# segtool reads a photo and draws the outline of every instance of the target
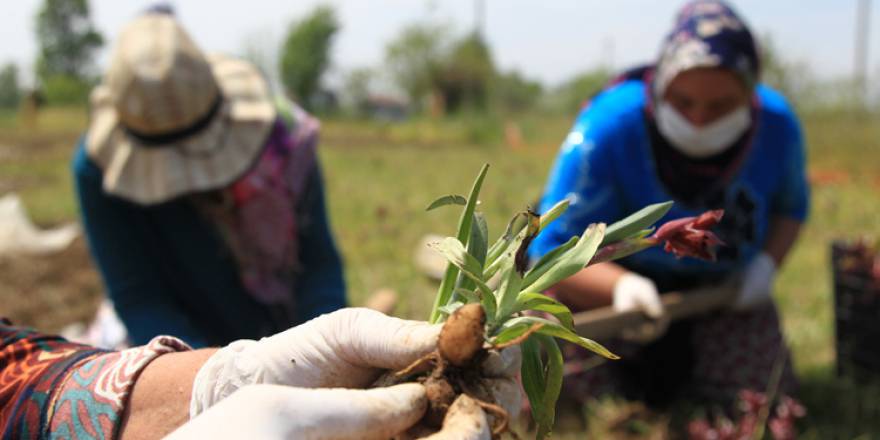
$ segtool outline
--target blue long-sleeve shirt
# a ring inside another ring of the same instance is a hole
[[[315,166],[298,207],[300,263],[301,271],[294,288],[297,314],[295,322],[284,322],[277,311],[254,300],[242,284],[235,259],[214,227],[203,218],[186,198],[178,198],[158,205],[141,206],[103,192],[101,170],[88,158],[82,140],[73,159],[73,171],[85,230],[93,257],[104,280],[108,293],[134,344],[144,344],[158,334],[174,335],[197,347],[224,344],[236,339],[266,336],[346,305],[342,264],[329,228],[319,166]]]
[[[564,198],[570,201],[569,209],[539,234],[529,249],[531,258],[538,258],[575,235],[580,235],[589,224],[595,222],[612,223],[647,205],[676,199],[662,182],[657,172],[644,115],[646,84],[639,80],[628,80],[602,92],[579,114],[561,149],[550,174],[540,206],[541,213]],[[802,221],[808,216],[809,188],[805,175],[805,156],[800,127],[796,117],[782,96],[768,87],[758,86],[756,93],[758,101],[755,130],[749,152],[735,174],[723,189],[723,196],[716,205],[692,206],[678,200],[660,224],[671,219],[696,215],[707,209],[725,208],[724,220],[716,229],[726,245],[719,250],[719,262],[706,262],[688,258],[678,259],[659,248],[652,248],[619,261],[624,265],[665,285],[674,285],[674,280],[704,278],[716,279],[740,268],[762,250],[772,217],[780,216]]]

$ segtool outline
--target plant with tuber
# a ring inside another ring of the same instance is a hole
[[[450,195],[439,198],[428,206],[428,210],[449,205],[464,205],[456,235],[430,245],[449,261],[429,318],[432,323],[444,322],[436,351],[394,375],[397,381],[418,381],[424,383],[428,392],[429,408],[423,424],[438,429],[447,409],[459,394],[467,393],[493,418],[493,435],[497,437],[507,430],[508,414],[481,391],[480,365],[490,350],[499,350],[518,344],[522,350],[522,384],[530,403],[538,438],[544,438],[550,434],[555,419],[555,405],[560,393],[563,374],[563,358],[555,338],[579,345],[609,359],[619,358],[599,344],[575,333],[571,312],[565,305],[542,293],[555,284],[591,264],[617,259],[659,244],[679,256],[686,255],[714,259],[713,247],[721,242],[708,229],[720,220],[722,211],[710,211],[697,218],[675,220],[662,227],[653,236],[651,226],[665,215],[672,206],[672,202],[651,205],[608,227],[604,224],[592,224],[578,237],[574,237],[545,255],[529,268],[526,256],[527,246],[539,232],[568,208],[568,201],[561,201],[541,216],[529,210],[515,215],[500,238],[489,246],[486,220],[477,209],[479,194],[489,166],[484,164],[468,196]]]

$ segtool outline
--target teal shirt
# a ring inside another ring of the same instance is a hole
[[[101,170],[88,158],[81,140],[72,163],[83,224],[93,258],[103,278],[107,291],[134,344],[146,344],[154,335],[165,334],[176,336],[196,347],[220,345],[242,338],[257,338],[275,333],[346,305],[342,263],[329,228],[319,166],[315,166],[298,210],[301,273],[292,292],[298,315],[294,321],[284,322],[272,308],[255,301],[242,284],[235,259],[214,227],[204,220],[184,197],[151,206],[141,206],[103,192]]]

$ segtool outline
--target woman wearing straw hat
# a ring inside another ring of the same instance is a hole
[[[632,70],[613,82],[583,108],[561,148],[542,199],[542,210],[565,198],[570,201],[570,209],[536,238],[529,252],[537,258],[581,232],[590,222],[613,222],[636,207],[674,199],[669,218],[685,217],[710,209],[725,209],[716,233],[726,244],[720,248],[716,263],[677,258],[652,249],[613,263],[602,263],[579,273],[555,286],[557,296],[577,310],[610,305],[619,311],[639,310],[657,319],[654,334],[608,342],[625,360],[575,374],[566,388],[582,399],[607,393],[647,399],[649,403],[665,403],[683,395],[720,403],[731,403],[742,388],[763,391],[773,382],[782,393],[791,393],[795,382],[771,293],[776,271],[795,242],[808,211],[808,185],[805,180],[803,143],[798,120],[782,95],[759,83],[759,57],[757,45],[745,23],[722,1],[702,0],[689,2],[679,14],[656,65]],[[673,324],[663,333],[667,319],[658,292],[699,288],[728,290],[735,299],[730,308]]]
[[[341,263],[328,226],[320,171],[316,155],[318,122],[290,104],[278,111],[264,79],[248,62],[223,56],[203,54],[170,13],[148,12],[130,23],[121,33],[103,82],[93,91],[90,125],[77,150],[73,165],[79,202],[90,247],[116,309],[134,344],[144,344],[158,334],[174,334],[196,347],[226,343],[238,338],[268,335],[346,305]]]

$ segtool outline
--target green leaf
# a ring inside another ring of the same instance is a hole
[[[446,237],[439,242],[430,243],[428,246],[439,252],[451,262],[463,270],[469,271],[473,273],[480,273],[482,269],[480,263],[476,258],[466,251],[462,243],[454,237]]]
[[[500,256],[489,264],[486,267],[483,274],[483,279],[487,280],[492,278],[501,268],[507,264],[510,264],[512,267],[513,260],[513,256],[509,253],[505,253]]]
[[[502,268],[509,264],[513,265],[515,261],[515,253],[520,247],[525,239],[530,236],[529,232],[528,221],[520,231],[508,244],[500,256],[489,264],[484,271],[484,279],[490,279]],[[528,214],[525,214],[525,218],[529,219]]]
[[[440,197],[432,202],[426,209],[426,211],[430,211],[437,208],[444,206],[451,205],[461,205],[463,206],[467,204],[467,199],[460,195],[453,194],[451,195],[447,195]]]
[[[604,246],[599,249],[589,263],[591,265],[619,259],[639,252],[650,247],[658,245],[658,241],[641,237],[639,232],[638,234]]]
[[[486,318],[486,324],[491,328],[495,327],[497,322],[495,318],[496,314],[496,299],[494,295],[491,291],[486,291],[481,289],[480,302],[483,307]]]
[[[509,246],[519,232],[525,227],[526,223],[521,221],[525,213],[521,212],[513,216],[507,225],[505,232],[489,249],[485,266],[490,266],[500,257]]]
[[[453,312],[465,304],[457,301],[440,307],[439,310],[443,313],[447,315],[451,315]]]
[[[533,283],[542,275],[556,264],[564,255],[568,251],[578,243],[579,237],[575,236],[565,243],[552,250],[539,259],[539,260],[525,276],[523,279],[523,285],[527,286]]]
[[[468,242],[468,254],[472,255],[480,264],[480,273],[482,277],[482,268],[486,258],[488,228],[483,215],[479,212],[474,212],[474,216],[471,231],[470,238]],[[476,287],[476,283],[468,276],[461,274],[456,283],[456,291],[460,288],[471,290]],[[451,301],[456,301],[460,299],[454,295]],[[494,315],[489,318],[495,319]]]
[[[501,283],[498,290],[498,297],[497,322],[502,322],[504,318],[510,315],[519,294],[522,281],[522,278],[511,264],[502,272]]]
[[[490,338],[492,344],[499,345],[515,339],[526,333],[531,327],[531,325],[524,323],[523,324],[503,328],[503,330],[499,331]]]
[[[651,228],[644,229],[629,237],[636,239],[640,239],[645,238],[652,234],[656,229],[655,227],[651,227]]]
[[[549,437],[555,423],[555,415],[556,403],[561,392],[564,370],[564,361],[562,353],[554,338],[538,333],[537,338],[540,342],[547,356],[547,362],[544,369],[544,394],[541,402],[543,418],[543,423],[538,424],[537,434],[536,438],[541,439]]]
[[[573,317],[569,308],[555,299],[541,293],[525,292],[520,293],[513,308],[512,313],[531,310],[549,313],[559,320],[564,327],[574,332]]]
[[[469,237],[475,209],[478,199],[482,184],[488,170],[489,164],[484,164],[473,185],[465,209],[460,218],[457,237],[460,242],[464,243]]]
[[[429,246],[441,253],[453,266],[460,270],[463,275],[471,279],[484,295],[493,295],[491,290],[482,280],[482,268],[479,262],[471,255],[466,251],[460,241],[452,237],[447,237],[437,243],[431,243]]]
[[[484,275],[484,279],[488,279],[495,275],[495,273],[511,259],[515,258],[514,253],[526,238],[536,233],[533,228],[530,230],[526,227],[529,223],[525,222],[513,239],[503,241],[503,248],[490,253],[494,258],[487,259],[486,268]],[[560,216],[569,206],[568,200],[562,200],[548,210],[545,214],[541,215],[539,220],[538,233],[542,230],[550,223]],[[529,219],[528,213],[522,213],[517,216],[525,215],[525,219]]]
[[[563,213],[566,211],[570,203],[568,199],[564,199],[553,206],[548,211],[541,215],[540,222],[540,230],[542,230],[549,224],[559,217]]]
[[[474,212],[473,225],[471,229],[470,238],[468,242],[468,252],[477,259],[482,267],[486,259],[488,248],[488,227],[485,218],[481,212]]]
[[[600,344],[596,342],[578,335],[573,331],[566,328],[555,322],[542,318],[530,316],[524,316],[511,319],[503,324],[499,333],[504,331],[508,328],[523,325],[530,326],[537,323],[544,324],[536,333],[542,334],[559,338],[576,344],[606,358],[615,360],[620,358],[612,353]]]
[[[455,288],[454,292],[457,297],[465,299],[464,303],[469,303],[480,302],[480,295],[473,290],[469,289]]]
[[[536,424],[540,426],[547,425],[546,414],[545,409],[543,405],[545,392],[544,371],[544,367],[541,354],[541,346],[538,335],[533,334],[521,344],[522,356],[521,372],[523,388],[528,398],[533,418]]]
[[[608,227],[602,245],[604,245],[616,242],[638,233],[643,230],[648,228],[659,220],[670,210],[673,205],[673,201],[662,202],[664,203],[653,204],[645,207]]]
[[[461,290],[473,290],[477,288],[476,283],[474,282],[472,277],[465,273],[460,272],[458,276],[453,290],[453,294],[449,301],[452,302],[457,301],[461,299],[455,293],[456,291]]]
[[[484,164],[475,180],[470,193],[464,210],[459,220],[459,224],[457,237],[460,242],[464,242],[468,239],[473,215],[483,181],[488,170],[488,164]],[[449,265],[441,282],[432,310],[429,320],[432,324],[439,321],[441,317],[439,307],[450,302],[457,278],[460,269],[454,265]]]
[[[541,292],[554,285],[560,281],[576,273],[585,267],[593,257],[603,237],[605,228],[605,224],[592,224],[586,229],[576,245],[558,259],[556,263],[542,274],[533,282],[523,287],[523,291]]]

